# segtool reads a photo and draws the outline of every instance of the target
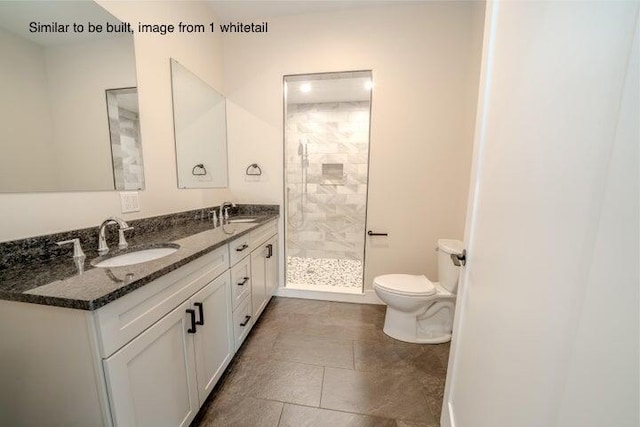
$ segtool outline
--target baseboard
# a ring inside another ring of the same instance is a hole
[[[441,427],[456,427],[455,420],[453,406],[450,402],[445,402],[445,405],[442,412],[441,421]]]
[[[317,291],[296,289],[292,289],[284,287],[280,287],[276,291],[274,295],[280,297],[297,298],[343,302],[366,304],[374,304],[385,305],[377,296],[373,290],[365,290],[364,293],[352,294],[346,294],[334,292]]]

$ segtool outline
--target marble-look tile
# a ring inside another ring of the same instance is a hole
[[[342,427],[396,427],[395,420],[330,410],[289,404],[285,404],[280,423],[280,427],[325,427],[329,426]]]
[[[404,375],[388,370],[377,372],[363,372],[332,368],[325,368],[325,372],[322,391],[321,407],[323,408],[404,420],[433,422],[434,420],[421,386],[412,376]]]
[[[225,395],[215,399],[211,405],[207,408],[206,412],[198,425],[202,427],[215,427],[219,426],[236,427],[274,427],[278,426],[284,403],[250,397],[242,397],[229,395]]]
[[[352,369],[354,365],[353,342],[347,339],[329,338],[325,338],[295,334],[280,334],[273,345],[272,356],[275,359],[286,360],[316,365]]]
[[[281,360],[253,358],[241,355],[230,376],[223,386],[220,392],[231,395],[252,397],[311,406],[319,406],[321,394],[323,373],[323,367]]]

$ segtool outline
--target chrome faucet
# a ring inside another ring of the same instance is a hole
[[[228,212],[228,208],[231,207],[236,207],[235,203],[229,202],[223,202],[220,206],[220,212],[219,214],[220,222],[222,225],[224,220],[228,220],[229,217]]]
[[[119,218],[115,217],[110,217],[104,221],[99,228],[99,233],[98,252],[101,256],[109,252],[109,248],[106,242],[105,234],[106,230],[106,226],[111,223],[116,223],[119,227],[119,242],[118,246],[121,250],[128,246],[124,234],[125,231],[133,230],[133,227],[131,227],[123,220]]]

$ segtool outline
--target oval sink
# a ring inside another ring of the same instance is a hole
[[[249,223],[254,222],[258,219],[254,218],[238,218],[234,219],[230,219],[229,218],[228,223]]]
[[[112,255],[109,254],[96,258],[90,262],[92,266],[100,268],[106,268],[126,266],[137,264],[154,260],[173,254],[181,247],[178,244],[168,243],[166,244],[152,245],[141,247],[125,249],[124,252],[116,253]]]

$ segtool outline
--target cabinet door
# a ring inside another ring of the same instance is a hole
[[[190,317],[186,312],[190,304],[187,300],[132,341],[103,362],[108,386],[112,415],[116,426],[188,426],[199,409],[194,362],[194,350],[193,335],[186,332],[191,325]]]
[[[265,275],[266,279],[266,296],[267,302],[274,293],[278,286],[278,235],[275,235],[266,242],[267,248],[271,255],[267,254],[266,263],[266,271]],[[272,248],[269,250],[269,244]]]
[[[251,295],[253,314],[253,318],[256,320],[266,304],[266,298],[267,294],[266,287],[266,258],[268,251],[265,243],[255,249],[251,254]]]
[[[202,405],[229,363],[234,353],[231,299],[230,274],[228,270],[206,286],[191,298],[193,308],[196,312],[197,324],[197,331],[194,335],[197,380],[199,401]]]

